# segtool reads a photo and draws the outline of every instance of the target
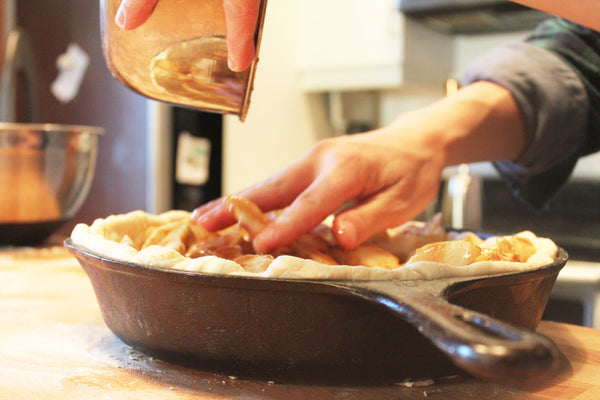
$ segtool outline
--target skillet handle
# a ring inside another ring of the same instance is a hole
[[[556,346],[549,338],[526,329],[516,327],[486,315],[449,303],[444,299],[421,290],[392,281],[384,282],[378,281],[375,286],[368,282],[355,281],[350,285],[342,285],[346,289],[365,299],[380,303],[399,315],[415,327],[458,366],[475,377],[488,380],[503,380],[541,378],[557,371],[561,364],[561,356]]]

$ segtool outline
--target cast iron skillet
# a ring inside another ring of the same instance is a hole
[[[555,372],[560,364],[560,354],[551,340],[533,332],[539,322],[558,273],[567,261],[567,253],[561,248],[557,260],[551,264],[531,271],[490,276],[413,281],[330,281],[277,279],[205,274],[149,267],[110,260],[78,247],[68,238],[64,245],[79,261],[91,280],[106,324],[124,342],[152,356],[189,366],[253,378],[313,381],[392,382],[409,378],[434,378],[464,371],[476,377],[489,380],[540,379]]]

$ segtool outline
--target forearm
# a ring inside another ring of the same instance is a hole
[[[436,147],[443,158],[444,166],[483,161],[515,160],[521,154],[526,145],[527,139],[520,111],[515,101],[509,91],[493,83],[482,81],[466,86],[453,95],[445,98],[422,109],[412,112],[407,116],[401,116],[393,125],[406,125],[406,119],[416,118],[426,127],[416,134],[430,146]]]
[[[516,195],[537,208],[547,202],[566,180],[578,157],[595,148],[588,144],[594,141],[597,129],[593,129],[595,121],[588,96],[594,94],[597,74],[589,66],[598,65],[597,61],[588,59],[595,51],[596,36],[587,32],[579,32],[577,27],[559,20],[546,22],[525,42],[509,43],[496,48],[472,62],[466,72],[464,80],[466,84],[482,81],[493,82],[507,89],[515,100],[522,115],[527,136],[526,147],[518,157],[495,163],[496,168],[507,181]],[[587,93],[584,82],[588,82],[590,89]]]

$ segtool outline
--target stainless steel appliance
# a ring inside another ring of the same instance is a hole
[[[600,328],[600,201],[600,178],[584,177],[575,175],[543,209],[535,210],[515,198],[508,190],[503,181],[489,176],[472,178],[478,181],[477,194],[480,198],[480,213],[477,219],[477,226],[464,226],[472,229],[499,234],[530,230],[541,236],[549,237],[569,252],[569,261],[559,274],[544,316],[547,319]]]

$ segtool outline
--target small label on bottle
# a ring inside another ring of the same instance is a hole
[[[175,178],[178,183],[190,185],[203,185],[209,180],[209,168],[211,144],[210,139],[199,137],[195,137],[186,131],[182,131],[178,138],[176,160],[176,174]]]

